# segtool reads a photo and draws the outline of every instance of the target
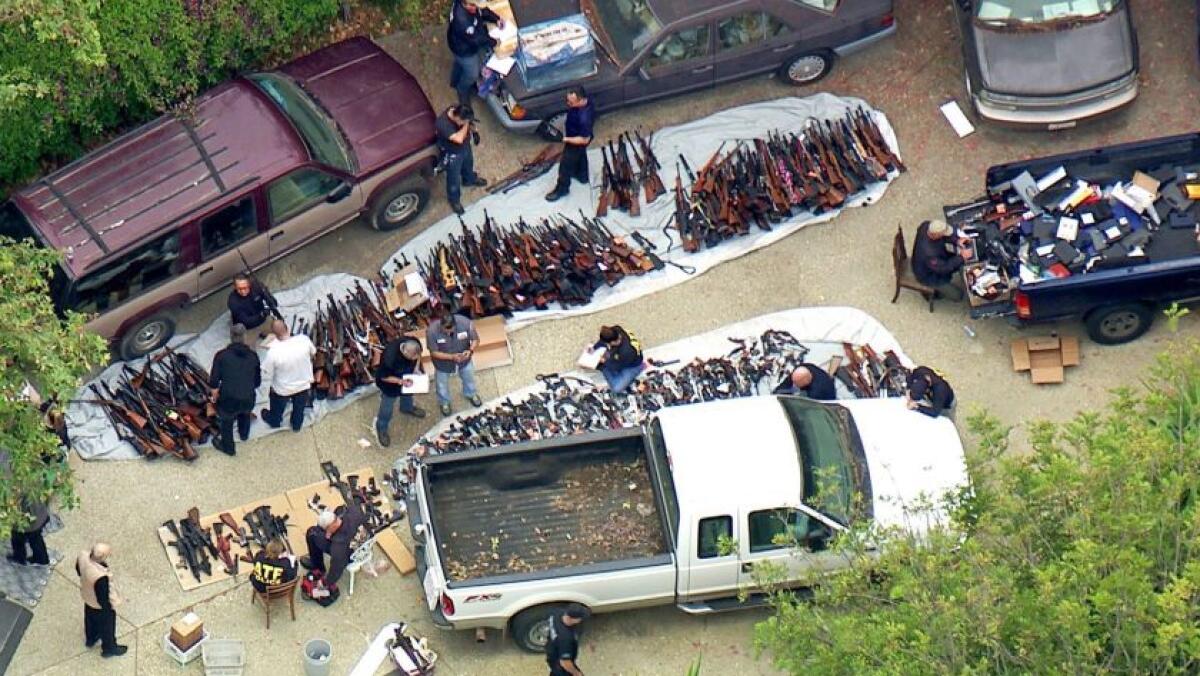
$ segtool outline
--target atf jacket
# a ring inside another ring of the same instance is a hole
[[[489,9],[479,7],[474,14],[469,13],[459,0],[455,0],[451,6],[447,36],[447,40],[450,50],[457,56],[472,56],[476,54],[482,49],[493,45],[494,41],[487,32],[486,23],[498,23],[502,20],[496,13]]]
[[[639,340],[618,325],[614,327],[620,338],[620,342],[615,348],[600,340],[593,346],[597,349],[603,347],[607,348],[604,365],[619,368],[631,367],[640,364],[643,358]]]
[[[219,389],[218,404],[226,410],[242,408],[246,405],[253,406],[256,390],[261,384],[260,359],[253,349],[242,343],[232,343],[215,355],[210,375],[210,387]]]

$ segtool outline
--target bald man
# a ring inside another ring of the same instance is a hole
[[[824,369],[817,365],[809,363],[802,363],[793,370],[788,379],[775,390],[775,394],[786,394],[804,396],[811,399],[823,401],[831,401],[837,399],[835,383]]]
[[[260,416],[272,429],[281,427],[283,414],[290,403],[291,407],[290,423],[292,429],[297,432],[301,429],[313,379],[313,369],[312,360],[316,353],[316,348],[310,339],[303,334],[292,336],[286,323],[281,320],[276,320],[272,323],[271,330],[277,340],[271,344],[262,365],[262,381],[269,384],[269,409],[261,409]]]
[[[122,601],[110,582],[111,575],[108,564],[111,553],[111,546],[103,542],[94,544],[91,550],[86,550],[79,553],[76,564],[76,570],[81,580],[80,591],[84,606],[85,647],[90,648],[97,642],[101,643],[103,657],[115,657],[127,653],[127,646],[117,644],[115,635],[116,627],[116,618],[115,607]]]

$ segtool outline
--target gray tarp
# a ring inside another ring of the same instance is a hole
[[[808,225],[829,221],[840,214],[840,210],[815,215],[805,211],[773,227],[772,232],[753,230],[750,234],[721,243],[718,247],[691,254],[684,253],[673,230],[674,247],[667,254],[669,243],[662,229],[675,211],[671,192],[676,174],[676,159],[682,152],[693,171],[698,170],[724,141],[725,150],[731,150],[738,141],[764,137],[769,131],[801,132],[809,118],[832,119],[860,106],[871,112],[893,151],[898,152],[898,142],[885,116],[860,99],[821,94],[804,98],[784,98],[732,108],[689,123],[660,130],[653,134],[653,149],[662,166],[660,175],[669,192],[649,205],[643,205],[639,218],[611,209],[604,220],[615,234],[635,229],[656,245],[661,258],[696,267],[698,274],[722,263],[773,243]],[[482,224],[484,210],[501,226],[516,222],[519,216],[532,223],[558,212],[576,218],[581,211],[594,216],[598,189],[590,191],[575,183],[569,196],[550,204],[542,197],[553,188],[557,173],[553,171],[504,195],[486,196],[468,207],[462,220],[472,228]],[[663,270],[624,279],[614,287],[601,287],[588,305],[566,309],[554,304],[550,310],[517,312],[506,324],[510,331],[541,320],[590,313],[606,309],[690,279],[688,274],[669,265]],[[450,235],[462,232],[458,217],[452,215],[427,228],[399,249],[381,270],[388,276],[394,271],[393,260],[403,252],[411,259],[421,256]],[[868,205],[879,200],[890,183],[876,183],[847,202],[845,208]],[[588,154],[593,186],[600,186],[602,169],[599,147],[593,147]],[[601,120],[598,138],[618,131],[606,129]],[[683,182],[685,189],[690,185],[684,171]]]

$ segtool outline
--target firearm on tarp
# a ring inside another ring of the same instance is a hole
[[[533,180],[547,173],[559,162],[563,149],[563,143],[554,143],[546,146],[530,159],[522,163],[521,168],[486,188],[489,194],[506,194],[512,190]]]

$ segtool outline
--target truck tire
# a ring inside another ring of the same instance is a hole
[[[1146,305],[1137,303],[1128,303],[1097,308],[1088,313],[1085,321],[1089,337],[1096,343],[1104,345],[1116,345],[1132,341],[1143,335],[1150,327],[1153,321],[1153,310]]]
[[[372,228],[381,231],[389,231],[398,229],[410,223],[418,217],[428,203],[430,194],[429,187],[425,180],[415,176],[385,189],[372,200],[369,215],[369,222]]]
[[[510,622],[510,628],[514,641],[521,649],[535,653],[543,653],[549,638],[550,620],[553,614],[565,612],[566,604],[545,604],[532,607],[522,611],[512,618]]]
[[[163,314],[155,314],[140,321],[123,334],[118,345],[118,355],[120,359],[128,361],[140,358],[166,344],[175,333],[175,322],[170,316]]]

